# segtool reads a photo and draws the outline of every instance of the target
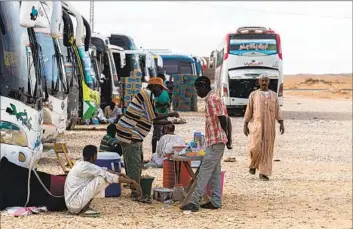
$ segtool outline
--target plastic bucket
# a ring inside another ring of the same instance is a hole
[[[142,190],[142,194],[145,196],[151,196],[152,194],[152,186],[154,179],[154,177],[150,177],[146,178],[141,178],[140,183],[141,188]]]
[[[97,156],[96,165],[105,168],[118,172],[122,171],[121,170],[121,160],[119,154],[114,152],[98,152]],[[100,195],[100,196],[111,197],[119,197],[121,194],[121,187],[120,183],[113,183],[115,184],[110,184],[105,190],[104,195]]]
[[[175,166],[175,162],[171,160],[164,160],[163,163],[163,188],[166,188],[173,189],[175,184],[176,178]],[[184,187],[186,187],[190,184],[191,178],[184,164],[181,164],[181,168],[179,180],[179,183],[183,184]],[[191,164],[191,160],[187,163]]]
[[[221,177],[221,195],[223,199],[223,193],[224,183],[225,171],[222,171],[220,177],[221,175],[220,179]],[[211,196],[210,185],[210,183],[208,183],[206,187],[206,192],[208,196]]]

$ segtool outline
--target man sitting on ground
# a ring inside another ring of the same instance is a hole
[[[106,122],[111,123],[117,123],[118,121],[118,116],[122,114],[122,112],[120,108],[116,106],[117,105],[113,102],[112,102],[104,108],[104,116],[106,120]]]
[[[114,124],[109,124],[107,128],[107,134],[105,135],[104,136],[101,141],[99,151],[102,152],[115,152],[122,156],[122,150],[118,140],[116,137],[116,125]]]
[[[73,214],[78,214],[82,213],[91,214],[100,214],[89,208],[89,206],[94,197],[98,195],[102,191],[110,184],[115,183],[126,183],[140,195],[142,192],[139,184],[125,175],[110,170],[106,170],[94,164],[97,158],[97,147],[92,145],[86,145],[83,150],[83,160],[77,161],[68,174],[65,183],[64,192],[65,202],[69,212]]]
[[[173,146],[181,146],[186,145],[185,141],[182,137],[177,135],[174,133],[175,129],[175,125],[173,124],[168,124],[163,127],[163,131],[164,135],[162,136],[158,142],[157,146],[156,153],[153,153],[152,156],[151,162],[145,165],[145,168],[150,167],[155,167],[162,168],[163,166],[163,159],[166,153],[167,154],[171,154],[173,150]]]

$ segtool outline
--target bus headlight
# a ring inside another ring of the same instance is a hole
[[[50,113],[47,109],[48,108],[44,108],[43,111],[43,124],[52,124],[51,114]]]
[[[17,145],[19,146],[26,147],[28,143],[27,137],[24,131],[20,129],[17,125],[4,121],[0,121],[0,143],[4,144]]]

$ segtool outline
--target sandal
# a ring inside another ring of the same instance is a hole
[[[100,212],[96,211],[91,208],[89,208],[84,212],[79,215],[86,217],[98,217],[100,216]]]
[[[236,158],[234,157],[230,157],[226,159],[225,158],[224,162],[236,162]]]
[[[259,174],[259,179],[262,181],[269,181],[269,177],[265,175],[261,174]]]

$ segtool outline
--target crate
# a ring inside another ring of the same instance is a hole
[[[133,96],[134,94],[134,90],[130,89],[124,89],[124,95]]]
[[[139,92],[142,88],[142,84],[140,83],[135,83],[134,85],[133,83],[132,89],[135,90],[139,90]]]

